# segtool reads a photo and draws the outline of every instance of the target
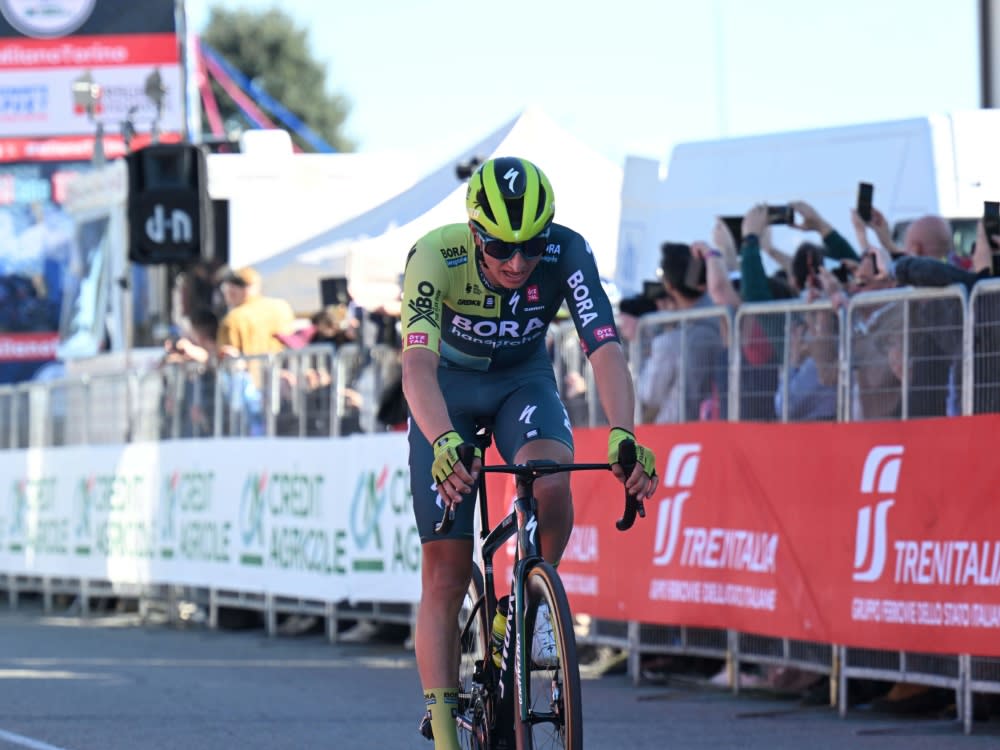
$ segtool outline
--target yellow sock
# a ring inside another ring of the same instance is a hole
[[[424,691],[425,704],[431,715],[431,725],[433,733],[435,750],[460,750],[454,713],[457,709],[458,693],[457,688],[432,688]]]

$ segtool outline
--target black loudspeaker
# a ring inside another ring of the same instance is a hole
[[[199,146],[189,143],[152,144],[126,156],[129,188],[128,202],[129,234],[129,259],[136,263],[148,265],[169,264],[187,265],[201,260],[214,261],[213,207],[208,194],[207,161],[205,151]]]
[[[348,290],[348,281],[346,277],[328,277],[320,280],[320,293],[321,303],[323,307],[334,305],[348,304],[351,299]]]

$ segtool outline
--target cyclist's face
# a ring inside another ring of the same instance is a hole
[[[488,281],[494,285],[509,289],[515,289],[522,286],[537,266],[541,260],[541,256],[528,260],[521,251],[516,252],[509,258],[505,260],[499,260],[487,253],[482,251],[480,237],[474,230],[472,233],[480,252],[478,253],[483,271]]]

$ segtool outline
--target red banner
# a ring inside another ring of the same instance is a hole
[[[603,618],[718,628],[858,647],[1000,656],[1000,512],[992,502],[1000,477],[990,438],[1000,431],[1000,414],[950,419],[848,424],[752,424],[707,423],[643,426],[638,437],[655,451],[662,483],[631,531],[621,533],[613,526],[623,509],[622,488],[607,472],[573,473],[575,529],[559,568],[575,610]],[[578,461],[599,461],[606,453],[606,430],[576,430]],[[495,520],[509,503],[510,485],[491,483],[491,517]],[[510,569],[506,559],[497,569]]]

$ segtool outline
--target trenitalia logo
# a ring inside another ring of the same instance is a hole
[[[664,477],[664,487],[680,488],[673,498],[666,498],[660,502],[656,527],[653,565],[663,566],[668,565],[674,556],[681,526],[681,520],[684,504],[691,493],[686,489],[693,486],[699,465],[701,444],[676,444],[670,452]]]
[[[887,515],[895,500],[890,498],[882,500],[873,506],[869,504],[858,509],[853,580],[861,582],[873,582],[881,576],[885,566],[887,551]],[[861,493],[868,495],[876,494],[882,496],[896,492],[904,449],[901,445],[874,446],[866,458],[861,477]]]

